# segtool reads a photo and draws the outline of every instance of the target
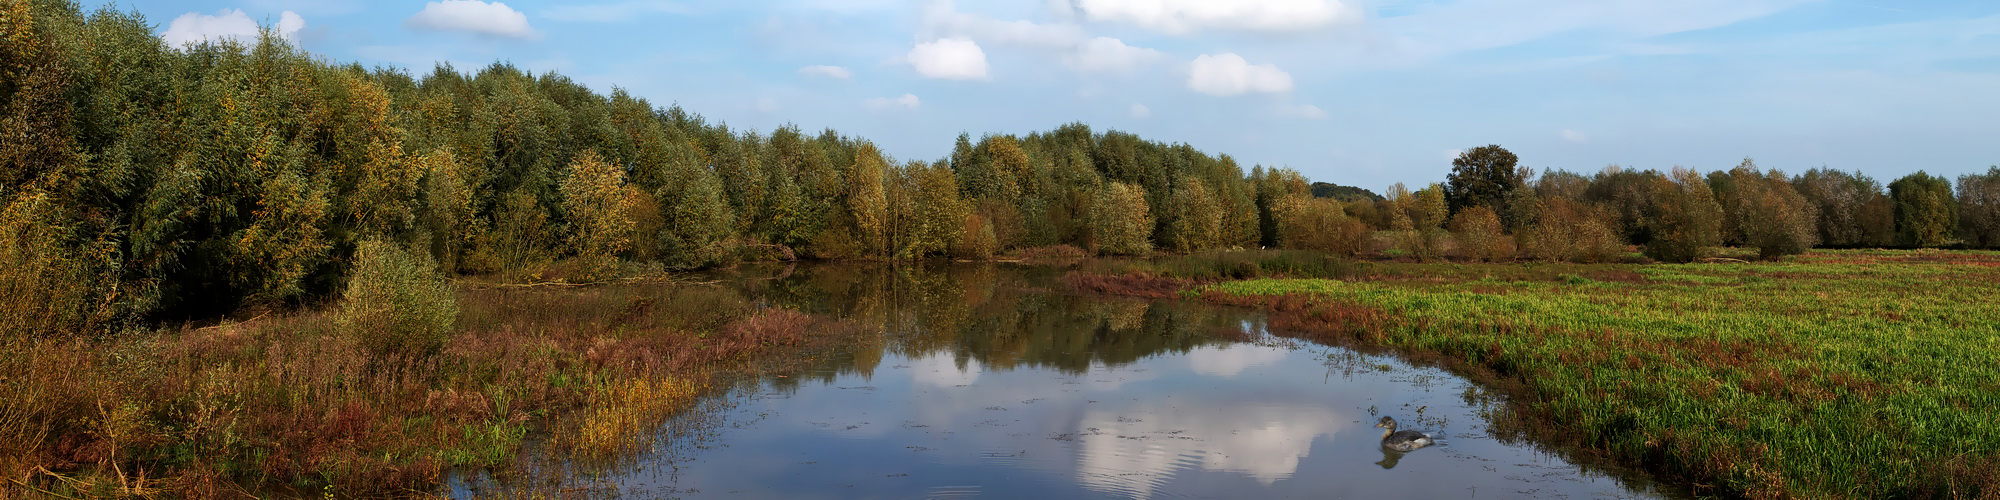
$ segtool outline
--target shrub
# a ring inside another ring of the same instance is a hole
[[[432,261],[422,254],[414,255],[395,245],[374,240],[361,243],[357,250],[355,264],[335,317],[338,330],[353,337],[363,346],[380,355],[427,356],[441,349],[454,331],[459,311],[455,293],[450,281],[439,275]]]
[[[1354,218],[1347,216],[1342,203],[1330,199],[1293,196],[1279,203],[1273,214],[1277,219],[1281,245],[1287,248],[1317,250],[1349,256],[1359,253],[1369,232],[1365,224]]]
[[[1536,223],[1520,235],[1521,252],[1534,258],[1553,261],[1586,262],[1601,262],[1615,259],[1626,250],[1619,234],[1612,226],[1610,215],[1600,208],[1563,198],[1548,198],[1541,206]]]
[[[1691,171],[1676,168],[1670,176],[1654,176],[1653,181],[1652,217],[1645,221],[1652,237],[1644,246],[1643,251],[1646,256],[1663,262],[1688,262],[1708,256],[1721,241],[1723,219],[1721,207],[1716,201],[1707,182],[1699,175]]]
[[[1451,229],[1461,244],[1464,255],[1469,258],[1485,261],[1499,261],[1512,259],[1515,252],[1514,244],[1508,236],[1503,233],[1498,215],[1491,209],[1483,205],[1474,205],[1455,214],[1450,223]]]
[[[1758,248],[1761,257],[1767,259],[1802,253],[1818,243],[1817,208],[1798,192],[1782,173],[1775,170],[1760,174],[1747,159],[1743,165],[1729,172],[1736,192],[1732,198],[1735,205],[1737,231],[1743,238],[1744,244]]]

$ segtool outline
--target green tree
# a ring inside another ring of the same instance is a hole
[[[1786,176],[1779,171],[1759,172],[1753,163],[1748,160],[1726,174],[1735,193],[1732,197],[1737,228],[1736,232],[1742,235],[1743,243],[1758,248],[1762,258],[1768,259],[1802,253],[1817,243],[1816,208],[1796,190]]]
[[[570,251],[579,259],[583,279],[594,279],[604,277],[617,272],[618,255],[630,245],[635,227],[622,169],[604,160],[595,150],[587,150],[572,162],[560,186],[564,214],[568,222]]]
[[[1175,251],[1188,252],[1217,247],[1224,239],[1224,209],[1208,187],[1191,176],[1183,175],[1178,180],[1166,209],[1160,212],[1170,212],[1174,215],[1166,231],[1167,236],[1166,247]]]
[[[894,257],[904,260],[912,260],[943,254],[958,244],[964,231],[969,208],[960,196],[960,188],[948,165],[941,163],[933,165],[913,161],[895,170],[888,192],[889,235]]]
[[[1099,253],[1113,255],[1132,255],[1143,254],[1152,250],[1153,245],[1150,239],[1154,223],[1142,190],[1130,184],[1119,182],[1112,182],[1105,185],[1092,205],[1092,218],[1093,248]]]
[[[888,202],[885,190],[887,163],[873,144],[864,142],[856,152],[848,197],[848,210],[854,222],[854,237],[866,256],[877,256],[886,251],[887,219]]]
[[[1715,247],[1721,243],[1722,211],[1710,191],[1708,183],[1694,171],[1677,168],[1665,176],[1655,174],[1652,181],[1654,183],[1651,216],[1646,222],[1651,239],[1643,246],[1643,251],[1648,257],[1665,262],[1689,262],[1709,256]]]
[[[1367,227],[1358,220],[1347,216],[1344,210],[1344,204],[1333,199],[1293,195],[1280,202],[1274,211],[1278,219],[1282,246],[1289,248],[1315,250],[1349,256],[1357,254],[1362,250],[1369,232]]]
[[[1895,225],[1899,244],[1915,247],[1936,247],[1948,245],[1955,241],[1955,230],[1958,223],[1957,203],[1953,196],[1949,180],[1920,171],[1898,179],[1889,185],[1890,197],[1893,203]]]
[[[1518,168],[1518,156],[1497,145],[1486,145],[1464,151],[1452,161],[1453,169],[1448,175],[1443,194],[1452,213],[1474,206],[1485,206],[1499,214],[1506,214],[1513,193],[1525,187],[1526,172]],[[1502,218],[1511,220],[1511,215]]]

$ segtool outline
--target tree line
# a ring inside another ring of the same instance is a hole
[[[637,272],[711,267],[751,258],[911,260],[939,257],[979,259],[1030,248],[1070,246],[1106,256],[1276,245],[1357,254],[1387,234],[1394,248],[1428,258],[1449,251],[1484,258],[1600,259],[1634,243],[1659,260],[1686,261],[1719,244],[1753,245],[1777,255],[1816,245],[1996,246],[1995,193],[2000,170],[1949,181],[1920,174],[1881,187],[1863,175],[1818,169],[1793,179],[1749,165],[1709,175],[1611,169],[1591,177],[1557,171],[1535,176],[1497,145],[1462,155],[1448,183],[1384,193],[1310,182],[1291,168],[1243,167],[1230,157],[1074,123],[1022,136],[961,134],[947,159],[898,161],[865,139],[786,126],[767,132],[739,129],[617,90],[603,95],[556,73],[534,74],[500,62],[470,73],[442,64],[425,74],[323,61],[268,33],[251,43],[224,41],[169,48],[138,15],[107,8],[88,13],[65,1],[6,0],[0,25],[0,306],[13,313],[0,326],[11,331],[103,331],[164,319],[210,316],[250,306],[298,305],[337,296],[357,267],[584,281]]]
[[[1679,167],[1665,171],[1628,169],[1613,165],[1591,176],[1556,169],[1540,173],[1520,165],[1516,155],[1495,144],[1471,149],[1456,158],[1446,181],[1411,192],[1399,184],[1390,188],[1383,200],[1353,199],[1344,211],[1393,236],[1388,249],[1427,258],[1437,256],[1449,245],[1462,257],[1490,260],[1522,258],[1575,261],[1602,261],[1620,258],[1629,244],[1638,246],[1646,257],[1665,262],[1687,262],[1711,256],[1723,246],[1755,248],[1764,259],[1796,254],[1815,247],[2000,248],[2000,167],[1960,176],[1956,182],[1918,170],[1886,185],[1862,173],[1819,168],[1796,175],[1759,167],[1749,158],[1729,170],[1705,173]]]

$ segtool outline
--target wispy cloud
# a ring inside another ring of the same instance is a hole
[[[901,96],[893,98],[885,98],[881,97],[868,99],[864,101],[864,105],[870,109],[879,110],[894,109],[898,108],[907,109],[918,109],[921,105],[921,100],[915,95],[906,93]]]
[[[846,68],[838,66],[824,65],[814,65],[800,68],[798,72],[804,75],[838,79],[850,79],[852,76],[852,72]]]
[[[1075,8],[1093,21],[1120,22],[1172,34],[1188,34],[1206,31],[1227,30],[1258,32],[1293,32],[1323,27],[1339,21],[1358,18],[1360,10],[1337,0],[1076,0]]]

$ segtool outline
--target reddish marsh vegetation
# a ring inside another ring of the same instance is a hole
[[[800,360],[803,353],[833,347],[850,328],[847,324],[786,309],[757,308],[728,290],[681,284],[574,289],[475,289],[458,291],[464,319],[433,354],[405,354],[369,348],[364,338],[343,332],[329,311],[274,314],[239,323],[164,330],[109,339],[25,339],[0,360],[0,465],[7,491],[56,493],[75,496],[160,495],[174,497],[227,497],[278,492],[297,494],[318,490],[364,496],[416,494],[433,489],[449,468],[511,465],[530,433],[546,433],[551,449],[583,460],[607,459],[641,446],[658,424],[731,372],[789,368],[773,361]]]

